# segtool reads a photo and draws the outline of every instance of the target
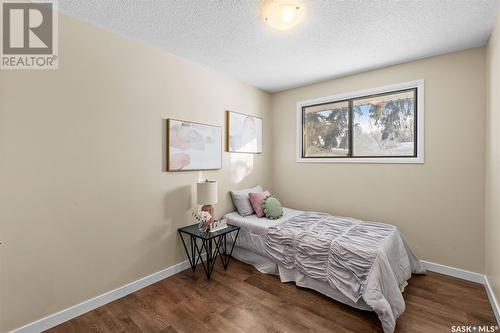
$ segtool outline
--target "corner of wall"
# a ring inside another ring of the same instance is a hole
[[[498,321],[500,322],[499,315],[500,311],[497,301],[500,294],[500,210],[497,203],[500,199],[500,178],[498,174],[500,155],[500,145],[498,142],[500,139],[498,124],[500,120],[500,97],[498,93],[500,90],[500,15],[497,15],[496,22],[486,48],[486,107],[485,154],[485,201],[484,206],[485,242],[484,246],[485,252],[485,271],[488,283],[488,293]]]

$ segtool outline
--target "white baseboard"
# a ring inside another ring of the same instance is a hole
[[[485,276],[484,283],[485,281],[485,286],[488,296],[491,305],[495,314],[495,316],[497,321],[497,325],[500,325],[500,307],[496,297],[490,284],[487,276]]]
[[[430,271],[454,277],[473,282],[484,284],[485,276],[482,274],[477,273],[457,268],[435,263],[427,261],[421,260],[424,265],[428,271]]]
[[[492,288],[486,275],[448,266],[422,260],[422,262],[425,266],[428,271],[439,273],[450,276],[473,282],[479,283],[484,285],[491,305],[495,315],[497,323],[497,325],[500,325],[500,309],[499,304],[496,298]]]
[[[11,331],[8,333],[38,333],[58,325],[111,302],[134,292],[180,272],[191,267],[188,260],[180,263],[145,277],[113,290],[53,314]]]
[[[11,331],[8,333],[38,333],[58,325],[104,305],[171,276],[191,267],[188,260],[180,263],[140,279],[118,288],[63,310]],[[500,323],[499,306],[495,296],[487,278],[485,275],[427,261],[422,261],[427,270],[451,276],[485,285],[489,299],[495,313],[498,322]]]

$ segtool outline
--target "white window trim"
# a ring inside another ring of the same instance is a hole
[[[384,163],[391,164],[424,164],[424,83],[424,79],[380,87],[345,93],[303,101],[297,102],[296,123],[296,162],[303,163],[376,163],[380,164]],[[417,88],[417,157],[399,158],[388,158],[384,157],[370,158],[302,158],[302,107],[318,104],[333,102],[342,100],[370,95],[408,89]]]

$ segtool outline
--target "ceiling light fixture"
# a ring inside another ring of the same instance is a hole
[[[291,28],[295,26],[301,22],[304,16],[304,9],[302,5],[297,1],[291,0],[276,0],[270,1],[264,6],[263,14],[266,22],[272,27],[281,30],[286,30]]]

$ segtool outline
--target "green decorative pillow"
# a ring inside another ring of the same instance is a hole
[[[272,196],[268,196],[263,202],[263,211],[265,215],[266,218],[271,219],[278,219],[283,216],[283,210],[280,201],[276,198]]]

